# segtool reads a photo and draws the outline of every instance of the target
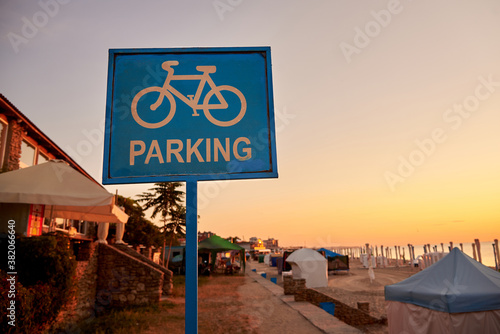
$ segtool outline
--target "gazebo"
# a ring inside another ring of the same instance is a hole
[[[500,333],[500,273],[483,265],[462,252],[459,248],[454,248],[450,253],[429,267],[405,280],[395,284],[385,286],[385,298],[387,302],[387,310],[389,333]]]
[[[212,257],[212,267],[215,267],[215,262],[216,254],[221,252],[232,251],[238,251],[240,256],[240,262],[242,266],[243,272],[245,269],[245,249],[238,245],[232,243],[216,235],[212,235],[212,236],[199,242],[198,247],[198,252],[210,253]]]

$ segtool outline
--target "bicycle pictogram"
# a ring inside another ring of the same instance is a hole
[[[168,72],[163,87],[155,86],[145,88],[138,92],[134,97],[131,106],[132,115],[135,121],[144,128],[155,129],[164,126],[170,122],[174,116],[176,108],[176,101],[174,95],[194,110],[192,116],[199,116],[198,110],[202,110],[206,118],[215,125],[223,127],[228,127],[236,124],[244,117],[247,107],[247,103],[244,95],[237,88],[227,85],[223,85],[217,86],[209,75],[216,72],[216,66],[197,66],[196,68],[202,74],[182,75],[174,75],[174,70],[172,67],[178,65],[179,61],[165,61],[162,65],[163,69]],[[200,82],[196,91],[195,95],[184,95],[169,83],[176,80],[199,80]],[[228,99],[232,102],[237,102],[233,94],[239,99],[239,106],[235,103],[237,114],[235,117],[224,115],[221,120],[220,112],[213,112],[219,110],[229,113],[233,112],[229,106]],[[160,121],[145,121],[144,118],[149,119],[145,113],[149,112],[161,112],[166,114],[165,118],[162,116]],[[202,104],[199,104],[203,90],[207,83],[211,90],[206,94]],[[138,109],[138,103],[142,104],[139,112]],[[216,114],[219,119],[215,118],[212,113]],[[163,107],[158,111],[156,110],[161,106]],[[140,111],[142,117],[138,116]],[[211,101],[216,99],[215,103]],[[148,94],[148,98],[144,97]],[[168,102],[171,106],[167,106]]]

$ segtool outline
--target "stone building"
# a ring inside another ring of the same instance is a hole
[[[99,225],[99,242],[102,235],[102,227],[109,223],[97,223],[80,220],[55,218],[55,230],[68,234],[75,253],[77,264],[75,282],[77,290],[74,297],[59,316],[59,322],[73,321],[97,314],[107,308],[149,303],[158,303],[161,297],[172,293],[172,272],[123,244],[107,245],[104,235],[103,243],[94,242]],[[0,173],[13,171],[47,162],[53,159],[61,160],[96,184],[101,185],[44,133],[4,96],[0,94]],[[6,239],[8,215],[14,214],[22,219],[16,219],[16,233],[32,237],[36,237],[49,230],[50,221],[45,217],[43,205],[35,204],[0,203],[0,243]]]
[[[0,94],[0,172],[4,172],[11,171],[43,163],[53,159],[57,159],[65,161],[71,167],[98,184],[92,177],[55,143],[46,135],[29,119],[4,96]],[[26,218],[16,223],[16,231],[21,234],[32,236],[41,235],[43,231],[47,232],[49,227],[43,219],[36,220],[38,214],[40,217],[40,206],[34,205],[26,205]],[[83,221],[76,221],[65,219],[56,219],[56,225],[58,230],[69,232],[74,232],[74,238],[79,238],[86,239],[89,234],[96,225],[92,223]],[[0,224],[0,233],[6,233],[3,228],[4,224]]]

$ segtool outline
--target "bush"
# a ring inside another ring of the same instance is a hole
[[[45,284],[40,284],[30,287],[24,287],[21,283],[17,281],[15,291],[15,307],[14,314],[15,318],[8,318],[10,311],[0,320],[0,332],[5,333],[40,333],[44,331],[49,323],[53,320],[51,309],[53,301],[51,287]],[[9,306],[10,300],[8,296],[10,284],[2,284],[0,287],[0,307],[6,311]],[[0,278],[4,283],[11,276],[0,270]],[[14,327],[9,324],[13,320]]]
[[[53,234],[36,237],[21,237],[16,240],[16,309],[15,313],[16,319],[16,327],[14,328],[7,323],[8,319],[4,316],[0,322],[0,332],[11,333],[40,333],[55,320],[62,307],[68,302],[72,295],[72,281],[75,274],[76,262],[67,237],[60,235]],[[9,304],[8,294],[11,284],[1,284],[0,289],[0,308],[6,310]],[[3,283],[7,283],[8,274],[0,270],[0,278]]]

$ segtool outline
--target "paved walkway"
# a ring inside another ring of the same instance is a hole
[[[336,318],[322,309],[308,302],[294,302],[294,296],[284,295],[283,288],[267,279],[262,277],[258,272],[252,272],[253,266],[249,263],[246,272],[248,276],[268,290],[278,299],[300,313],[305,318],[312,324],[324,333],[336,333],[340,334],[349,333],[362,333],[361,331],[351,326],[350,326]]]

